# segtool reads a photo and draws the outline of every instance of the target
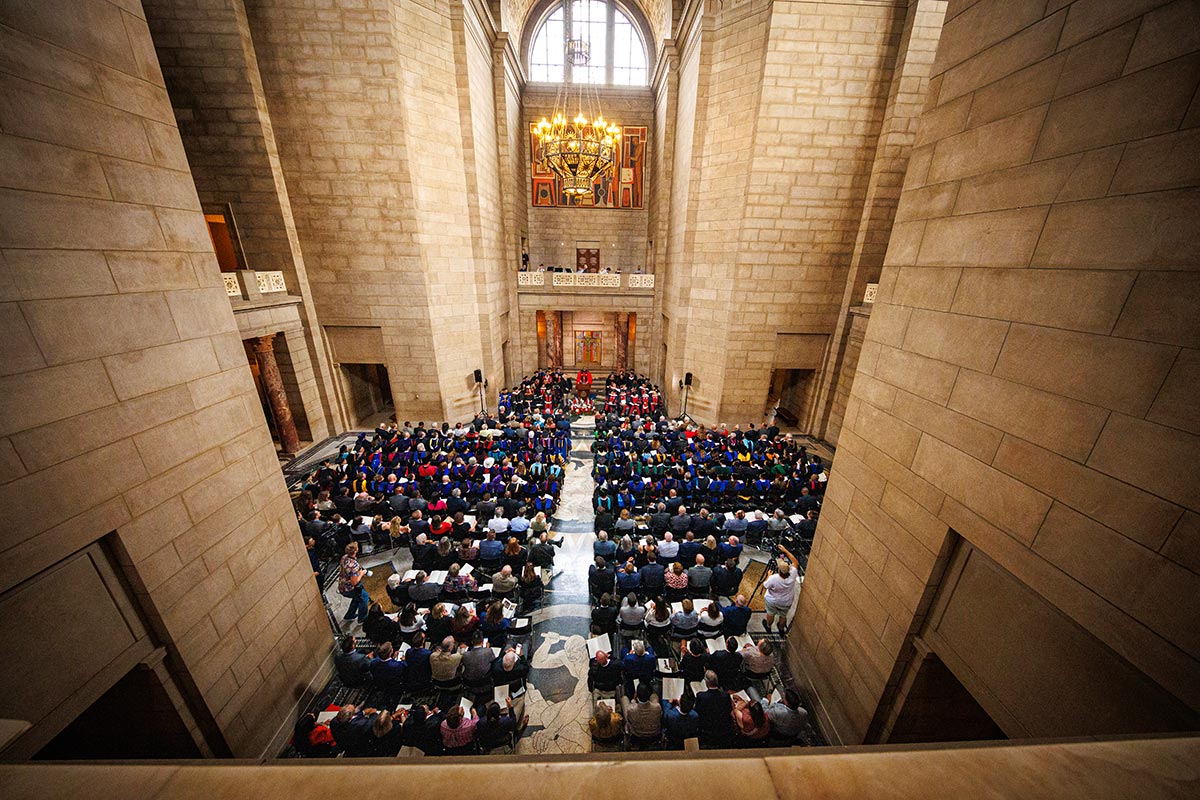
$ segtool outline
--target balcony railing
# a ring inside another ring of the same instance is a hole
[[[552,287],[557,288],[616,289],[620,288],[650,290],[655,287],[655,276],[651,274],[581,273],[549,272],[519,272],[518,277],[518,288],[539,288]]]
[[[258,300],[265,295],[288,293],[283,271],[266,271],[240,270],[232,273],[222,273],[224,285],[227,295],[232,298],[248,301]]]

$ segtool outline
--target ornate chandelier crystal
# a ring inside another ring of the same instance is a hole
[[[597,91],[587,83],[577,82],[575,117],[569,118],[570,89],[560,86],[551,119],[543,118],[534,129],[539,141],[541,163],[558,178],[565,194],[575,196],[591,194],[595,179],[614,168],[616,144],[620,137],[620,126],[604,119]],[[589,41],[581,39],[571,39],[566,42],[566,59],[573,68],[586,69],[590,59]],[[585,110],[592,112],[594,107],[595,116],[590,119]]]

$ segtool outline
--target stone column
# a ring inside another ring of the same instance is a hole
[[[552,369],[561,368],[563,361],[561,311],[545,311],[548,367]]]
[[[273,349],[274,334],[256,337],[253,343],[254,354],[259,367],[259,374],[265,388],[278,431],[281,448],[286,454],[295,454],[299,448],[299,439]]]
[[[615,343],[614,368],[618,371],[627,369],[628,345],[629,313],[625,312],[615,313]]]

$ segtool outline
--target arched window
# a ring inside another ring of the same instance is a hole
[[[529,55],[530,79],[537,82],[562,82],[645,86],[648,80],[649,66],[646,49],[640,28],[614,0],[572,0],[568,3],[557,4],[542,20],[532,39]],[[566,63],[565,46],[567,38],[586,41],[589,48],[588,66],[580,67]]]

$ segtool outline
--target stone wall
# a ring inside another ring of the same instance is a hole
[[[224,289],[141,4],[60,1],[0,10],[0,207],[0,294],[4,300],[5,354],[0,390],[0,505],[19,514],[0,542],[0,592],[6,592],[110,533],[155,639],[169,651],[171,667],[214,752],[255,758],[266,748],[329,653],[329,631]],[[40,641],[45,635],[46,619],[31,615],[23,640]]]
[[[687,370],[696,375],[689,407],[702,422],[762,420],[776,358],[776,334],[831,336],[840,353],[848,327],[846,293],[869,269],[850,269],[860,261],[878,264],[891,226],[891,215],[908,154],[905,143],[927,82],[920,71],[928,68],[941,8],[936,2],[906,15],[906,4],[885,2],[846,4],[794,0],[748,1],[721,4],[687,3],[679,17],[675,43],[679,51],[677,100],[667,121],[673,141],[674,187],[668,206],[655,209],[669,216],[663,308],[670,321],[663,378],[671,386]],[[658,101],[660,110],[670,106],[666,96]]]
[[[807,665],[830,728],[850,742],[884,731],[923,630],[949,550],[973,548],[1125,666],[1130,681],[1157,687],[1159,705],[1200,710],[1200,641],[1197,637],[1200,557],[1200,426],[1194,400],[1200,382],[1197,319],[1200,207],[1197,185],[1200,62],[1196,5],[1191,3],[1011,2],[980,0],[950,4],[886,260],[851,393],[791,644]],[[979,701],[1015,720],[1029,713],[1030,699],[1056,694],[1033,669],[1013,688],[963,680]],[[1107,732],[1104,728],[1064,712],[1053,721],[1058,735]],[[1007,620],[1018,656],[1026,603]],[[1089,698],[1088,707],[1111,705],[1114,693]],[[1026,725],[1026,735],[1043,735],[1047,728]],[[1107,721],[1108,733],[1133,722]],[[1085,682],[1071,692],[1096,691]]]
[[[307,275],[244,7],[241,1],[200,3],[171,0],[148,0],[144,5],[202,208],[209,213],[232,213],[246,270],[282,270],[290,293],[301,298],[302,348],[294,357],[306,363],[303,382],[297,385],[293,411],[309,420],[308,440],[319,440],[345,424],[332,379],[328,356],[317,319]]]

